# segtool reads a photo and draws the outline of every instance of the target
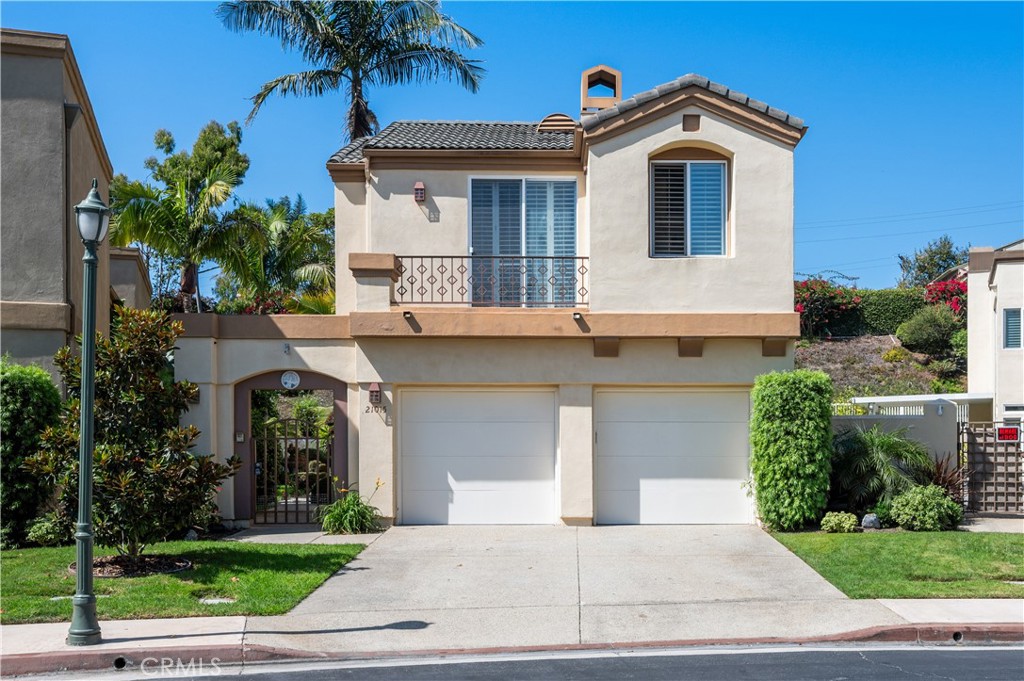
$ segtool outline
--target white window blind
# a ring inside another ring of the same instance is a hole
[[[1011,349],[1022,347],[1021,324],[1021,308],[1009,308],[1004,310],[1004,326],[1003,330],[1004,340],[1004,348]]]
[[[671,257],[713,255],[725,255],[725,164],[720,162],[686,162],[653,163],[651,175],[651,255],[655,257]]]

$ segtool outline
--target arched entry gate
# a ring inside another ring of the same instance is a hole
[[[313,371],[271,371],[237,383],[234,389],[234,452],[243,464],[235,477],[234,509],[236,518],[245,518],[257,523],[315,523],[315,508],[333,500],[337,483],[349,482],[348,446],[347,383]],[[251,420],[252,391],[257,390],[283,390],[288,389],[329,390],[333,392],[333,410],[326,429],[313,429],[295,419],[286,419],[253,427]]]

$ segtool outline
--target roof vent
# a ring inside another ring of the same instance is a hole
[[[614,106],[622,100],[622,80],[621,71],[605,65],[599,65],[583,71],[581,79],[581,113],[592,113]],[[611,92],[611,95],[599,94],[593,90],[599,87]]]
[[[537,132],[570,132],[575,130],[577,125],[576,121],[566,114],[560,113],[552,113],[541,120],[536,129]]]

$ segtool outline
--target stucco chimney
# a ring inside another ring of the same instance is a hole
[[[622,80],[621,71],[605,65],[599,65],[583,71],[581,81],[581,114],[592,113],[614,106],[622,100]],[[612,96],[591,96],[590,91],[597,86],[605,86],[613,92]]]

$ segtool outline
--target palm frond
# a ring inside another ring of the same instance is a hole
[[[246,119],[246,123],[251,123],[267,99],[270,95],[289,96],[319,96],[339,89],[343,79],[340,73],[331,69],[317,69],[280,76],[264,84],[258,93],[251,98],[253,105],[251,110]]]

